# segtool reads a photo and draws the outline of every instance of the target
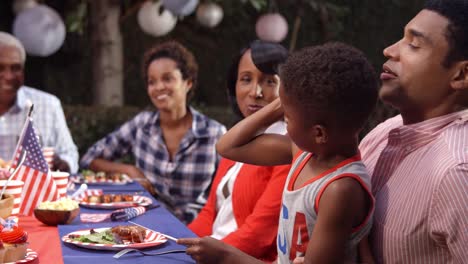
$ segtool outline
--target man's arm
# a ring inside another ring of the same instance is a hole
[[[219,141],[216,146],[218,152],[224,157],[234,160],[257,165],[273,165],[290,164],[292,159],[291,142],[288,136],[273,134],[264,134],[260,135],[266,127],[279,120],[283,117],[283,112],[280,100],[277,99],[255,113],[245,118],[229,130]]]
[[[468,252],[467,248],[468,242],[468,164],[461,164],[456,167],[448,171],[436,188],[429,211],[429,215],[428,219],[430,236],[441,248],[446,248],[450,254],[452,263],[465,263],[468,258]]]

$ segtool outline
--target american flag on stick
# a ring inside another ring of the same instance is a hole
[[[52,201],[58,199],[58,191],[46,161],[44,157],[35,132],[33,126],[31,118],[28,116],[18,143],[13,161],[12,167],[15,168],[18,166],[19,156],[20,158],[25,151],[26,158],[22,166],[14,177],[14,180],[24,181],[24,184],[21,199],[20,214],[28,215],[32,215],[34,209],[43,201]]]

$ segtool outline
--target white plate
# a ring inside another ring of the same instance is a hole
[[[133,248],[140,249],[144,248],[153,247],[164,243],[168,240],[164,236],[159,233],[148,230],[146,230],[146,236],[144,242],[140,243],[115,244],[102,244],[88,243],[76,241],[69,238],[69,235],[85,235],[90,234],[90,228],[85,230],[81,230],[70,233],[62,237],[62,241],[66,243],[72,244],[77,246],[90,249],[103,250],[120,250],[128,248]],[[105,228],[98,228],[93,231],[100,232],[104,231],[111,228],[107,227]]]
[[[37,259],[38,255],[37,253],[32,250],[28,248],[26,254],[25,258],[21,260],[15,261],[17,262],[13,262],[3,263],[6,264],[17,264],[30,263]]]
[[[132,180],[128,175],[124,174],[122,174],[123,179],[121,180],[84,180],[83,176],[77,177],[76,177],[72,180],[76,183],[85,183],[89,185],[125,185],[133,182],[133,178]]]
[[[101,203],[93,203],[81,201],[79,204],[84,207],[90,208],[101,209],[117,209],[130,207],[137,206],[147,206],[151,204],[152,204],[152,199],[148,197],[144,196],[134,195],[133,198],[134,201],[128,202],[123,202]]]

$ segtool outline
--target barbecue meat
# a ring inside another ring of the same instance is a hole
[[[110,229],[116,239],[125,240],[129,241],[133,243],[139,243],[144,242],[146,235],[146,229],[143,228],[138,226],[116,226]]]

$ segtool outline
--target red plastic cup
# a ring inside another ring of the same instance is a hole
[[[59,193],[59,197],[62,198],[67,196],[67,188],[69,177],[70,174],[68,172],[56,171],[52,171],[51,174],[57,187],[58,193]]]
[[[23,181],[11,180],[7,185],[5,193],[13,195],[14,199],[14,203],[12,213],[11,215],[14,216],[19,214],[20,207],[21,203],[21,197],[24,184],[24,182]],[[0,191],[2,190],[5,185],[7,181],[5,180],[0,180]]]
[[[42,150],[44,157],[49,167],[49,169],[51,169],[53,165],[53,162],[55,150],[54,147],[43,147]]]

